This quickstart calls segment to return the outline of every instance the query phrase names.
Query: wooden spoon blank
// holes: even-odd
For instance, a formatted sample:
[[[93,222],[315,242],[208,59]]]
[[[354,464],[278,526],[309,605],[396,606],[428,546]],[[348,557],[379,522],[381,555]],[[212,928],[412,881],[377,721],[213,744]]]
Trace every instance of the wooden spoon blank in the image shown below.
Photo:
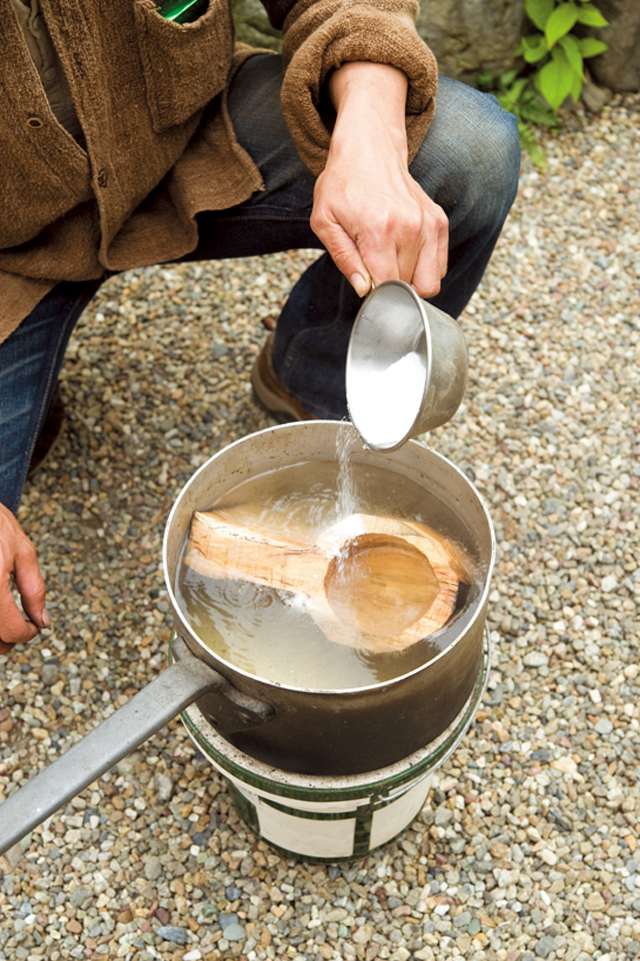
[[[188,565],[207,577],[222,579],[238,579],[291,592],[309,595],[323,589],[323,582],[327,566],[327,557],[312,545],[289,538],[281,539],[276,532],[250,527],[228,518],[228,513],[223,511],[194,512],[185,560]]]
[[[324,531],[314,544],[282,536],[281,532],[258,526],[255,516],[248,527],[241,510],[195,512],[184,562],[205,576],[218,579],[239,579],[306,596],[309,613],[330,641],[374,652],[401,650],[442,628],[453,612],[460,583],[468,581],[468,565],[460,552],[434,531],[418,523],[390,517],[354,514]]]

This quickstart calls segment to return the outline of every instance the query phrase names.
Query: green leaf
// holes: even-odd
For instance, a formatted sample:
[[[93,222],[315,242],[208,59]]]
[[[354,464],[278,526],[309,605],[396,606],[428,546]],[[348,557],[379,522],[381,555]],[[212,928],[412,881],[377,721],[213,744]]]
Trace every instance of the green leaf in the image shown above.
[[[522,112],[525,119],[536,125],[554,128],[559,127],[559,122],[556,116],[544,103],[536,93],[534,100],[526,104]]]
[[[527,148],[527,151],[533,164],[544,172],[547,168],[547,159],[545,151],[540,145],[536,143]]]
[[[521,46],[522,47],[521,54],[527,63],[535,63],[542,59],[548,52],[548,47],[546,39],[542,33],[523,38]]]
[[[566,55],[569,62],[576,74],[582,80],[584,76],[583,59],[579,42],[574,36],[570,35],[561,38],[558,42]]]
[[[518,115],[520,111],[520,98],[528,82],[528,78],[520,78],[511,86],[498,95],[498,100],[501,106],[507,111]]]
[[[562,3],[550,15],[545,26],[545,34],[549,48],[552,48],[559,39],[571,31],[583,10],[579,10],[575,3]]]
[[[499,84],[502,89],[506,89],[512,85],[515,80],[517,76],[517,70],[513,69],[501,74],[499,78]]]
[[[509,91],[514,99],[519,99],[522,93],[528,82],[527,78],[522,77],[515,81],[511,86]]]
[[[544,31],[546,23],[554,8],[554,0],[525,0],[525,11],[528,17],[539,30]]]
[[[589,58],[603,53],[608,49],[608,45],[602,41],[591,37],[587,37],[579,41],[580,49],[583,58]]]
[[[578,12],[577,21],[583,24],[596,27],[603,27],[608,26],[608,22],[596,7],[591,4],[585,4],[580,8],[576,8]]]
[[[549,104],[553,111],[557,111],[565,99],[571,92],[574,81],[575,74],[565,55],[561,49],[555,48],[553,52],[553,58],[543,66],[537,77],[540,91]]]
[[[584,80],[583,76],[578,75],[574,73],[574,80],[570,91],[570,95],[575,103],[579,100],[582,90]]]

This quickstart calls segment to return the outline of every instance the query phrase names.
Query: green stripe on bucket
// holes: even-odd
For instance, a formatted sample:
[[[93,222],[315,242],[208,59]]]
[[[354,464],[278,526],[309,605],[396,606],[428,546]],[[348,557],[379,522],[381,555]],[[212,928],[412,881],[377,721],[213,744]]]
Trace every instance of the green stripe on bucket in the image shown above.
[[[355,811],[355,821],[353,851],[349,854],[330,858],[310,855],[303,855],[299,852],[288,849],[270,839],[267,843],[286,857],[311,863],[336,863],[349,862],[366,857],[375,851],[386,848],[395,838],[401,836],[407,828],[405,824],[395,836],[372,848],[370,843],[373,812],[372,805],[362,805]],[[229,795],[240,817],[248,827],[257,837],[261,837],[258,815],[254,804],[245,797],[232,781],[225,778]],[[296,809],[288,809],[282,805],[277,805],[262,799],[265,803],[298,817],[314,817],[310,812],[301,812]],[[323,819],[346,817],[353,817],[353,811],[350,815],[324,815]]]
[[[255,834],[260,838],[260,829],[258,815],[254,804],[246,798],[231,780],[225,779],[227,784],[228,792],[240,817]]]
[[[295,817],[307,820],[322,821],[353,820],[357,813],[357,809],[344,812],[336,812],[308,811],[278,803],[271,798],[261,797],[262,803],[274,809]]]
[[[297,818],[313,820],[355,820],[353,851],[345,856],[332,859],[336,862],[349,861],[371,854],[370,842],[373,810],[373,805],[362,805],[354,811],[342,813],[332,813],[308,812],[282,805],[267,799],[261,798],[262,803]],[[255,806],[230,779],[225,778],[229,795],[239,815],[248,827],[257,837],[261,837],[258,813]],[[326,858],[303,855],[298,852],[289,850],[269,840],[269,845],[289,857],[310,862],[326,863]],[[387,842],[379,847],[386,847]]]
[[[374,808],[373,799],[370,804],[359,807],[356,812],[356,820],[354,836],[354,840],[353,857],[363,857],[368,855],[372,849],[370,848],[372,821]]]

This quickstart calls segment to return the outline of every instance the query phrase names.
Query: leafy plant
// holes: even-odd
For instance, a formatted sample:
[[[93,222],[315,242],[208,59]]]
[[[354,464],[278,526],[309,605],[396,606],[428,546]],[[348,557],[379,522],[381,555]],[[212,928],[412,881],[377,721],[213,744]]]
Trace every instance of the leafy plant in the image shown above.
[[[584,81],[584,60],[604,52],[608,48],[604,42],[592,37],[578,37],[572,31],[577,24],[595,27],[607,26],[607,21],[596,7],[588,0],[525,0],[525,12],[537,31],[522,38],[516,52],[516,56],[522,56],[526,63],[536,68],[531,81],[555,113],[567,97],[571,96],[575,102],[579,99]]]
[[[537,31],[522,37],[514,54],[524,59],[524,68],[507,71],[496,78],[486,71],[478,76],[478,86],[495,94],[502,107],[516,116],[522,145],[537,166],[545,167],[545,154],[536,137],[536,127],[557,128],[561,126],[558,116],[559,108],[569,95],[576,101],[581,93],[585,78],[584,60],[604,52],[608,48],[604,42],[592,37],[580,37],[571,32],[578,25],[601,27],[608,23],[597,8],[588,0],[525,0],[525,13]]]

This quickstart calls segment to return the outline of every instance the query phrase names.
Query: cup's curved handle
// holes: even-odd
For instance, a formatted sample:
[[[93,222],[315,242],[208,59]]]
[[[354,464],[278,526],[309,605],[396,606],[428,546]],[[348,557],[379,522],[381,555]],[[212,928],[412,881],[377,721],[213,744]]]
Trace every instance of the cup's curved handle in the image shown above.
[[[210,692],[218,692],[232,704],[233,725],[228,730],[256,726],[267,722],[274,712],[272,707],[237,690],[215,670],[192,653],[182,639],[175,637],[172,648],[174,662],[160,675],[8,799],[0,805],[0,856],[27,834],[142,743],[200,696]]]

